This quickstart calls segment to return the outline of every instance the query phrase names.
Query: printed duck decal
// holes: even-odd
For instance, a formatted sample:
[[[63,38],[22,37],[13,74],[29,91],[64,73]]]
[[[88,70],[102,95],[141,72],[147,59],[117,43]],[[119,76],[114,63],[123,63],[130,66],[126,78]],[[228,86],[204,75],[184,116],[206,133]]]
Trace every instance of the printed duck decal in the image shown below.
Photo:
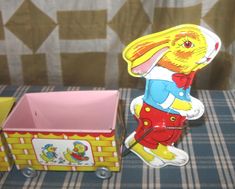
[[[88,147],[81,142],[77,141],[73,143],[74,147],[72,150],[72,151],[69,149],[66,150],[68,151],[64,153],[64,155],[65,159],[71,163],[80,163],[80,162],[89,160],[89,158],[90,157],[86,156],[86,152],[88,149]]]
[[[41,158],[47,163],[50,162],[54,162],[54,161],[57,157],[56,150],[57,148],[52,145],[54,144],[46,144],[42,149],[42,154],[40,154]]]

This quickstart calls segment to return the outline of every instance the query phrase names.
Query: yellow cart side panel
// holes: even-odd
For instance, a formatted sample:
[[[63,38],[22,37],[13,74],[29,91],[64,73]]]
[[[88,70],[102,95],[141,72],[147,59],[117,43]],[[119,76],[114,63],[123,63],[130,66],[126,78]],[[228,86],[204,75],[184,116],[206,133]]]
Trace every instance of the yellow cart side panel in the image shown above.
[[[107,162],[118,162],[119,161],[118,157],[104,157],[104,161]]]
[[[54,166],[50,165],[52,166],[47,166],[48,168],[48,170],[54,170],[56,171],[59,170],[57,171],[61,170],[68,171],[72,171],[72,166]]]
[[[10,171],[11,169],[11,165],[7,164],[8,165],[4,165],[0,164],[0,171],[6,172],[4,171]]]
[[[8,165],[10,164],[6,161],[2,161],[4,162],[1,162],[1,166],[6,167],[10,166]]]
[[[94,146],[112,146],[112,141],[98,141],[90,140],[91,145]]]
[[[12,149],[11,152],[12,154],[17,155],[24,154],[24,150],[22,149]]]
[[[115,140],[114,136],[111,137],[107,137],[102,135],[98,138],[102,141],[108,140],[111,141]]]
[[[8,134],[9,133],[4,132],[6,138],[32,138],[35,136],[32,134],[28,133],[22,134],[24,133],[21,134],[17,132]]]
[[[92,153],[95,155],[93,156],[102,157],[113,157],[113,153],[111,152],[105,152],[101,151],[103,152],[96,152]]]
[[[45,139],[64,139],[64,135],[55,135],[52,133],[48,135],[46,135],[39,133],[38,136],[38,138]]]
[[[12,144],[8,146],[11,146],[11,149],[33,149],[33,148],[32,144]]]
[[[116,152],[117,151],[116,147],[101,147],[102,149],[102,151],[109,152]]]
[[[8,138],[8,141],[7,139],[8,144],[17,144],[21,143],[20,140],[20,138]]]
[[[28,160],[25,160],[15,159],[15,164],[19,165],[23,165],[28,164]]]
[[[96,171],[97,168],[99,168],[99,166],[95,167],[96,166],[92,167],[88,167],[90,168],[86,167],[76,167],[76,170],[74,171]],[[120,167],[108,167],[109,170],[115,172],[116,172],[120,171]]]
[[[96,166],[101,167],[114,167],[116,165],[115,162],[96,162]]]
[[[36,159],[35,155],[32,155],[25,154],[21,155],[15,155],[16,159],[25,160],[35,160]]]
[[[80,166],[82,167],[77,166],[77,167],[58,166],[51,166],[47,168],[47,167],[40,165],[37,166],[33,165],[31,167],[36,170],[43,170],[60,171],[96,171],[96,170],[99,166],[86,167]],[[108,167],[110,171],[116,172],[120,171],[120,167],[113,166],[115,167]],[[28,164],[24,164],[20,165],[17,165],[17,169],[22,169],[28,166]]]
[[[5,139],[3,134],[0,130],[0,171],[9,171],[11,168],[13,164],[13,160],[10,156],[10,151],[7,144],[6,139]]]
[[[113,135],[109,137],[101,135],[93,137],[89,135],[79,136],[77,135],[67,136],[64,134],[58,135],[58,133],[54,134],[52,133],[48,134],[36,133],[31,134],[31,133],[10,133],[6,134],[9,145],[11,149],[17,168],[21,169],[27,166],[31,166],[37,170],[62,170],[60,171],[73,170],[71,171],[78,170],[91,171],[96,170],[97,167],[104,166],[109,168],[113,171],[120,171],[120,164],[117,149],[116,143],[115,139]],[[57,164],[53,164],[53,161],[45,160],[44,164],[41,158],[43,154],[38,154],[38,150],[39,151],[44,148],[45,144],[49,145],[62,143],[67,145],[68,142],[72,142],[76,141],[76,140],[89,143],[90,148],[93,158],[94,164],[85,166],[72,163],[71,165]],[[39,145],[35,143],[35,141],[44,141],[43,146],[36,146]],[[66,149],[71,151],[72,149],[71,145]],[[65,158],[65,154],[65,150],[63,154]],[[69,161],[67,158],[65,162]],[[58,149],[61,146],[57,146]]]

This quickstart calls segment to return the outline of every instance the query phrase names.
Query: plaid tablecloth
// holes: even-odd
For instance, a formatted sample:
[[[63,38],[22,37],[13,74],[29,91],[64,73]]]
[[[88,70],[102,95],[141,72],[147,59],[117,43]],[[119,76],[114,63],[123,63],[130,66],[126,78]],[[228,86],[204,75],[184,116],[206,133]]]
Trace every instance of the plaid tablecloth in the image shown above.
[[[11,188],[15,189],[22,188],[28,189],[33,188],[40,189],[69,188],[93,189],[97,188],[112,189],[110,188],[118,189],[131,188],[135,189],[142,188],[161,188],[166,189],[183,188],[187,189],[194,188],[216,189],[223,188],[235,188],[235,99],[235,91],[210,91],[203,90],[192,92],[192,95],[200,99],[206,107],[206,111],[203,118],[195,121],[190,121],[188,129],[182,140],[177,147],[184,149],[190,155],[190,161],[186,166],[180,167],[167,166],[161,169],[154,169],[144,165],[138,157],[131,153],[123,159],[121,172],[114,173],[110,180],[102,180],[97,178],[93,172],[68,172],[40,171],[37,178],[27,179],[14,167],[11,172],[0,173],[0,188],[6,189]],[[6,86],[0,85],[0,96],[13,96],[18,99],[26,92],[78,90],[102,90],[102,88],[70,87],[62,87],[56,86],[50,87],[28,86],[14,87],[16,86]],[[125,118],[128,134],[136,128],[136,122],[130,114],[129,109],[129,105],[132,99],[137,96],[143,94],[143,90],[129,89],[120,89],[121,94],[121,98],[125,100]]]

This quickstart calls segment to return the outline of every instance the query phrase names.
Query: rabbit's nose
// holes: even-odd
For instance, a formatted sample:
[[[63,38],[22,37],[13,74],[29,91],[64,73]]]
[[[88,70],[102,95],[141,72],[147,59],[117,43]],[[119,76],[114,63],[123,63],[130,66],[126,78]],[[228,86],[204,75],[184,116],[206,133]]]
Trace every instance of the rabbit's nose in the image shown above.
[[[219,46],[219,45],[218,41],[215,45],[215,50],[218,50]]]

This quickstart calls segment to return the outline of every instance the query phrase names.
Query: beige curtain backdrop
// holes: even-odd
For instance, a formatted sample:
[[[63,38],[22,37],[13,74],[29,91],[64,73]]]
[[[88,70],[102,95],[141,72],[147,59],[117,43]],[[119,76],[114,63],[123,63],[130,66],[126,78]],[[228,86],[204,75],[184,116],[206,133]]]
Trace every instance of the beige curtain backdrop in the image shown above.
[[[116,88],[121,87],[144,88],[144,79],[130,77],[127,73],[126,63],[122,59],[121,53],[124,47],[133,40],[141,36],[163,30],[167,28],[181,24],[190,23],[201,25],[213,31],[219,35],[223,43],[221,51],[212,63],[206,68],[199,73],[194,84],[194,88],[207,89],[228,89],[235,88],[235,0],[205,0],[203,1],[189,0],[76,0],[0,0],[0,84],[27,85],[70,85],[108,87]]]

